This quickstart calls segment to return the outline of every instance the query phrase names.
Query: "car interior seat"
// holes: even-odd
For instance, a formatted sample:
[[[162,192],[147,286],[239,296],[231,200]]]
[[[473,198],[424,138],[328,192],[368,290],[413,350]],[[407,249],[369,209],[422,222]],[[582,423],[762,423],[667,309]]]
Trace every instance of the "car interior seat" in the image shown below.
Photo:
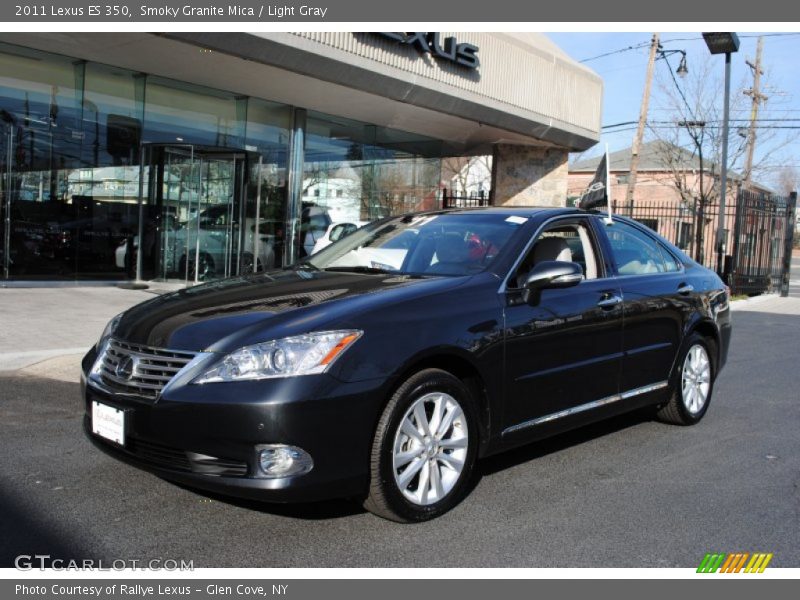
[[[471,260],[470,253],[470,247],[464,239],[462,234],[458,233],[446,233],[437,240],[436,249],[436,256],[437,262],[431,265],[426,271],[427,273],[456,274],[466,274]]]
[[[635,251],[622,249],[620,250],[615,250],[615,257],[617,264],[617,269],[620,275],[629,275],[644,274],[660,272],[657,266],[651,259],[644,263],[640,261],[641,255]]]

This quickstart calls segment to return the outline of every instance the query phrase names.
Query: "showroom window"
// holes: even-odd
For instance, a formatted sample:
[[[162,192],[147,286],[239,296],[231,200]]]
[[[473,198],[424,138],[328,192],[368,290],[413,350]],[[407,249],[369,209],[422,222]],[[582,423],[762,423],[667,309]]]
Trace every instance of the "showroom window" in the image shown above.
[[[439,207],[442,142],[422,136],[314,112],[265,100],[6,44],[0,44],[0,168],[0,205],[12,224],[7,229],[3,220],[0,261],[5,279],[165,279],[197,282],[250,271],[278,267],[321,248],[330,238],[321,239],[332,225],[348,222],[347,232],[379,217]],[[305,132],[295,154],[290,157],[290,141],[297,131]],[[289,193],[290,169],[300,174],[298,188]],[[216,213],[224,214],[224,225],[209,226]]]
[[[287,172],[289,131],[291,120],[291,107],[254,98],[249,98],[247,106],[246,149],[250,158],[249,182],[246,189],[247,235],[254,238],[245,244],[252,244],[253,255],[263,257],[256,261],[255,267],[263,269],[282,266],[285,243],[287,204]],[[259,233],[255,235],[256,228]]]
[[[82,213],[73,201],[71,186],[86,173],[81,171],[82,133],[80,116],[84,63],[62,57],[48,57],[34,51],[0,43],[0,125],[2,129],[4,161],[7,176],[3,178],[3,265],[8,277],[43,276],[49,278],[73,277],[77,267],[77,246],[87,241],[86,231],[80,224]],[[6,212],[11,216],[11,224],[7,232],[5,228]]]
[[[244,144],[244,134],[246,119],[247,99],[232,94],[158,77],[148,76],[147,83],[143,141],[147,143],[182,143],[224,148],[242,148]]]
[[[441,143],[433,139],[347,119],[313,112],[308,112],[302,194],[304,204],[301,216],[298,256],[302,257],[320,249],[327,228],[334,224],[343,223],[361,224],[378,218],[437,207],[441,167]]]

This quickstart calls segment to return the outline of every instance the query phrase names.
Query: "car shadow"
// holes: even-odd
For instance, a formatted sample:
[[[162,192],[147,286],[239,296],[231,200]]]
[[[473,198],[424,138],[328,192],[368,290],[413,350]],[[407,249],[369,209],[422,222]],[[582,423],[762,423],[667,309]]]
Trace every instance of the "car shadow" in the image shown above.
[[[171,484],[193,493],[217,502],[262,513],[303,520],[326,520],[342,518],[361,514],[366,512],[359,499],[342,499],[324,500],[315,502],[281,503],[271,503],[233,497],[209,491],[202,490],[171,481],[167,482]]]
[[[482,477],[538,459],[613,433],[653,420],[655,412],[653,407],[647,407],[604,420],[539,441],[530,443],[480,460],[476,466],[475,484]]]
[[[60,532],[58,528],[48,525],[44,519],[38,517],[32,506],[22,500],[18,501],[8,493],[0,489],[0,519],[2,519],[2,535],[0,535],[0,568],[9,568],[17,566],[24,570],[38,570],[42,567],[51,568],[54,561],[60,561],[65,567],[70,560],[81,562],[85,558],[98,557],[82,543]]]

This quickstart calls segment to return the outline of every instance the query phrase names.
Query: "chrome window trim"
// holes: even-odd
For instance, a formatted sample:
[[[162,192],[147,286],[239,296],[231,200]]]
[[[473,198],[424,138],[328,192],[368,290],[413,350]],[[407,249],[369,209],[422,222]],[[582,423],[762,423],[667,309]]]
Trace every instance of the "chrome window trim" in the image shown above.
[[[503,278],[500,286],[498,290],[498,294],[505,294],[508,289],[507,283],[511,277],[516,271],[522,261],[532,247],[534,242],[542,232],[545,227],[554,222],[561,220],[567,220],[584,219],[588,222],[593,215],[582,213],[572,213],[553,216],[544,221],[535,231],[523,250],[517,257],[510,269]],[[596,259],[598,266],[603,256],[602,248],[598,248],[600,240],[594,239]],[[606,273],[604,277],[598,277],[591,282],[603,279],[612,279]],[[587,225],[591,231],[591,226]],[[519,288],[509,288],[513,290]],[[594,235],[593,231],[590,235]]]
[[[629,390],[620,394],[616,394],[603,398],[533,419],[508,427],[502,431],[502,436],[576,414],[630,398],[662,389],[668,387],[668,381],[665,380]]]

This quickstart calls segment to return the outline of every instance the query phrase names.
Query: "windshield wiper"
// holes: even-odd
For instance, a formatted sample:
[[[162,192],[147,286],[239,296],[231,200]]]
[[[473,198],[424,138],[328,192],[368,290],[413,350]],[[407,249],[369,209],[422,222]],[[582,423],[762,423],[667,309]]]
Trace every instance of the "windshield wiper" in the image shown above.
[[[360,266],[356,265],[354,266],[338,266],[325,268],[323,271],[340,272],[366,273],[371,274],[395,274],[397,275],[402,274],[398,271],[368,266]]]

